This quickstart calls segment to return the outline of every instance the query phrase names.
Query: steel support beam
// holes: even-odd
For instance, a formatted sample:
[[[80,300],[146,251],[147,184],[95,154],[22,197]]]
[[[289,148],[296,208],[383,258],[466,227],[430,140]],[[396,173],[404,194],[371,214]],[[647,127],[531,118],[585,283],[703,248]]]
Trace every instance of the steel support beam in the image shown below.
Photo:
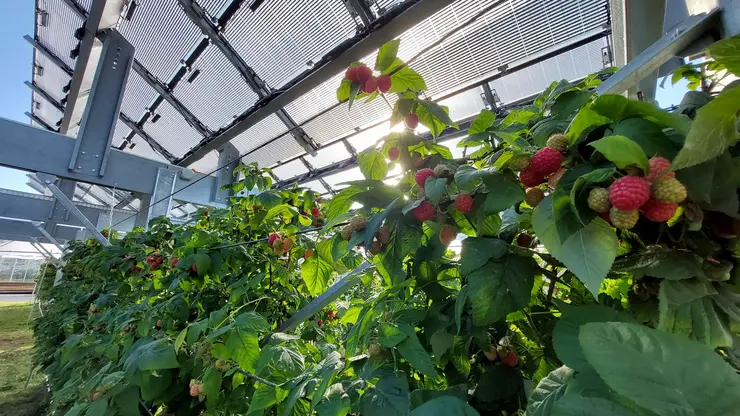
[[[228,143],[224,148],[219,150],[218,167],[220,169],[217,174],[216,186],[213,190],[213,194],[212,199],[217,202],[226,204],[230,197],[234,195],[233,191],[220,189],[224,186],[235,182],[234,172],[240,163],[239,152],[237,148],[230,143]]]
[[[40,52],[71,77],[73,76],[73,70],[50,50],[43,44],[27,35],[23,38],[27,41],[39,52]]]
[[[40,242],[47,244],[56,244],[51,241],[34,226],[31,222],[25,221],[6,219],[0,219],[0,239],[7,240],[30,242],[31,239],[39,239]],[[57,242],[74,240],[76,233],[79,228],[71,227],[57,227],[54,231],[49,233]],[[40,227],[46,231],[44,227]]]
[[[24,114],[32,120],[37,123],[44,127],[46,129],[53,132],[58,132],[58,129],[55,128],[50,125],[45,121],[31,112],[25,112]]]
[[[342,0],[343,3],[352,17],[354,19],[359,18],[361,22],[364,27],[369,27],[375,19],[374,14],[368,6],[366,0]]]
[[[153,74],[143,67],[141,63],[136,60],[134,60],[132,68],[138,74],[161,96],[178,112],[180,113],[188,124],[205,137],[209,137],[212,133],[209,129],[192,114],[172,93],[169,87],[166,85]]]
[[[152,194],[152,200],[153,206],[142,207],[141,211],[148,210],[146,222],[147,228],[150,221],[155,218],[168,215],[170,211],[172,198],[172,194],[174,190],[176,179],[176,174],[174,171],[166,169],[160,169],[156,179],[154,191]]]
[[[685,49],[691,46],[693,42],[700,38],[710,30],[717,27],[721,12],[718,8],[707,13],[691,16],[642,52],[597,87],[596,92],[600,94],[619,94],[636,85],[644,78],[657,71],[660,66]]]
[[[114,132],[125,90],[131,65],[134,58],[134,47],[121,35],[116,31],[112,31],[106,35],[102,52],[95,75],[92,89],[90,93],[89,104],[86,108],[80,125],[79,136],[75,143],[75,147],[69,165],[69,170],[85,175],[96,177],[104,176],[111,148]]]
[[[51,104],[57,109],[62,112],[64,112],[64,106],[58,101],[48,93],[39,87],[34,83],[25,80],[24,84],[29,87],[32,91],[43,98]]]
[[[333,285],[324,293],[310,302],[309,304],[292,316],[280,326],[278,332],[290,332],[303,322],[307,320],[353,287],[360,281],[360,276],[373,266],[370,262],[365,261],[357,268],[345,274]]]
[[[237,70],[252,90],[262,99],[270,95],[273,91],[242,58],[221,33],[219,29],[203,8],[192,0],[178,0],[188,17],[221,52],[224,56]],[[316,155],[317,146],[303,130],[296,123],[284,109],[280,108],[275,113],[291,132],[294,138],[309,154]]]
[[[147,133],[146,133],[140,125],[128,116],[123,113],[119,113],[119,119],[136,134],[149,144],[152,148],[160,154],[171,163],[177,158],[161,145]]]
[[[70,8],[85,20],[84,33],[79,46],[79,51],[76,60],[67,100],[67,105],[60,130],[64,134],[76,136],[87,106],[88,94],[92,87],[102,50],[102,43],[96,38],[99,32],[116,27],[126,0],[93,0],[89,14],[78,4],[73,0],[64,0]]]
[[[377,28],[368,31],[353,38],[352,45],[340,52],[336,52],[326,57],[285,89],[273,93],[268,97],[236,119],[234,123],[219,133],[210,137],[198,146],[192,149],[177,164],[187,166],[199,160],[210,152],[219,148],[260,121],[273,114],[304,94],[310,91],[331,77],[345,70],[352,62],[360,60],[375,51],[386,42],[393,39],[412,27],[450,4],[450,0],[420,0],[406,8],[394,17],[384,15],[382,19],[378,19]]]
[[[42,234],[61,251],[63,251],[64,247],[43,227],[41,222],[32,222],[33,226]]]
[[[66,136],[12,121],[0,118],[0,161],[0,165],[27,171],[46,173],[60,177],[112,188],[146,194],[152,194],[159,168],[166,168],[179,173],[183,168],[155,161],[113,149],[110,152],[105,176],[99,177],[85,175],[69,170],[69,164],[76,140]],[[178,178],[175,188],[177,200],[203,205],[214,205],[210,197],[216,179],[188,170],[189,180]]]

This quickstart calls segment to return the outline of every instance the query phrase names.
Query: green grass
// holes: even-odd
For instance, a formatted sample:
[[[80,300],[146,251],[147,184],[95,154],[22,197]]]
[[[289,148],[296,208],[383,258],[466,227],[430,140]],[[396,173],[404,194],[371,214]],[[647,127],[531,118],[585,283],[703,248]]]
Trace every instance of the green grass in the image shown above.
[[[46,393],[42,375],[37,372],[33,374],[26,389],[26,384],[32,363],[33,334],[28,322],[29,313],[32,303],[0,303],[0,416],[11,415],[21,416],[42,415],[46,404]]]

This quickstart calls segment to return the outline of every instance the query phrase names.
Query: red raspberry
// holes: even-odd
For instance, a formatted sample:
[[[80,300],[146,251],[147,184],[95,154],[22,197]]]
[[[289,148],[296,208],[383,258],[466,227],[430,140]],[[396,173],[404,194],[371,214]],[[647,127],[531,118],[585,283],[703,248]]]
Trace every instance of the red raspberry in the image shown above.
[[[434,207],[429,201],[423,200],[420,205],[413,210],[413,214],[419,221],[423,222],[432,219],[437,212]]]
[[[389,75],[381,75],[381,76],[377,78],[378,85],[378,89],[379,89],[381,93],[386,93],[390,90],[391,86],[391,79]]]
[[[318,208],[315,207],[311,209],[312,216],[315,218],[318,218],[320,216],[320,212]]]
[[[193,263],[191,267],[191,269],[193,272],[198,273],[197,263]]]
[[[364,65],[356,68],[356,81],[362,84],[363,84],[372,77],[372,70],[368,67]]]
[[[171,267],[176,267],[177,264],[179,260],[177,257],[173,257],[171,261]]]
[[[400,154],[400,150],[396,147],[392,147],[394,148],[389,149],[388,154],[390,160],[393,161],[397,160]]]
[[[516,367],[518,364],[519,360],[517,355],[513,352],[510,352],[502,357],[501,358],[501,362],[506,365],[510,367]]]
[[[563,159],[562,154],[556,149],[545,147],[547,148],[540,149],[532,158],[531,163],[528,169],[530,169],[543,175],[548,175],[555,172],[559,169]]]
[[[646,202],[650,197],[650,184],[642,178],[634,176],[626,176],[619,179],[612,184],[609,189],[609,199],[612,205],[618,210],[625,211],[636,210]]]
[[[424,189],[425,187],[426,180],[430,177],[435,177],[436,179],[436,176],[433,170],[429,168],[425,168],[418,171],[415,176],[415,181],[417,185]]]
[[[447,225],[441,229],[439,236],[440,241],[445,245],[449,245],[452,241],[456,240],[457,232],[454,227]]]
[[[652,157],[649,161],[650,168],[649,172],[644,178],[649,182],[653,182],[660,178],[675,178],[675,173],[668,171],[670,167],[671,162],[666,158],[655,156],[657,157]]]
[[[678,204],[673,204],[665,203],[652,199],[650,199],[640,208],[644,216],[648,219],[655,222],[666,222],[672,218],[678,208]]]
[[[276,240],[280,238],[280,237],[277,233],[273,233],[269,235],[268,239],[268,243],[271,247],[275,241]]]
[[[347,69],[344,77],[352,82],[358,82],[358,68],[356,67],[351,67]]]
[[[323,320],[321,319],[320,318],[317,322],[317,323],[320,328],[323,324]]]
[[[536,172],[533,170],[528,168],[520,173],[520,179],[523,184],[528,187],[535,187],[539,185],[543,182],[545,178],[543,174]]]
[[[363,85],[363,92],[367,94],[371,94],[375,92],[378,88],[378,81],[374,77],[370,77]]]
[[[404,117],[404,122],[406,126],[410,129],[414,129],[418,126],[419,122],[419,118],[416,114],[410,113]]]
[[[252,207],[253,211],[258,211],[259,209],[259,207],[255,204],[254,203]]]
[[[455,208],[461,212],[466,214],[472,212],[474,205],[473,198],[469,195],[464,193],[460,193],[456,198],[454,204]]]

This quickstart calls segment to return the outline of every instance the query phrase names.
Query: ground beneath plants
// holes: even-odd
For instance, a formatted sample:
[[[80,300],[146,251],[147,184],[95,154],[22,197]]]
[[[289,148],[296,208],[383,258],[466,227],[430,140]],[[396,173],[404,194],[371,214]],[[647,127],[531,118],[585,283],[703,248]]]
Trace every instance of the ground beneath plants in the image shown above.
[[[42,374],[34,372],[28,381],[32,361],[33,343],[32,330],[28,321],[32,303],[0,303],[0,416],[21,416],[42,415],[47,405],[47,393]]]

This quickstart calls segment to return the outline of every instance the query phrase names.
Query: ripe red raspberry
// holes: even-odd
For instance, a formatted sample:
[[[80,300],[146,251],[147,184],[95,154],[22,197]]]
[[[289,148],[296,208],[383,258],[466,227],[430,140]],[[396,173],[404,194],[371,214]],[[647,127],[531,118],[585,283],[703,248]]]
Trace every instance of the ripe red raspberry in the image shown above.
[[[358,82],[358,78],[357,77],[358,73],[357,71],[358,67],[351,67],[346,70],[345,74],[345,78],[351,81],[352,82]]]
[[[268,243],[271,247],[275,241],[276,240],[280,238],[280,237],[277,233],[273,233],[269,235],[268,239]]]
[[[666,222],[672,218],[678,208],[678,204],[665,203],[652,199],[651,199],[641,207],[642,214],[648,219],[655,222]]]
[[[539,188],[530,188],[526,190],[525,201],[528,205],[532,207],[536,207],[545,197],[544,191]]]
[[[646,181],[653,182],[660,178],[675,178],[675,173],[668,171],[671,163],[668,159],[661,157],[656,156],[651,158],[649,162],[650,167],[649,172],[645,177]]]
[[[193,263],[191,267],[191,269],[193,272],[197,274],[198,272],[197,264],[195,263]]]
[[[390,90],[392,82],[391,81],[391,77],[388,75],[382,75],[377,78],[378,85],[378,89],[379,89],[381,93],[386,93]]]
[[[509,160],[507,165],[511,170],[516,171],[522,171],[526,170],[529,166],[531,161],[531,156],[526,154],[516,155],[512,156]]]
[[[519,361],[518,357],[514,352],[510,352],[502,357],[501,356],[501,361],[503,364],[513,368],[517,366]]]
[[[315,207],[311,209],[312,216],[315,218],[318,218],[320,216],[320,212],[318,208],[316,207]]]
[[[397,160],[400,154],[400,150],[396,147],[392,147],[394,148],[389,149],[388,154],[389,159],[392,161],[393,161]]]
[[[639,219],[639,211],[635,209],[636,210],[620,210],[613,206],[610,210],[610,219],[612,224],[615,228],[622,229],[630,229],[635,226]]]
[[[460,193],[455,199],[454,205],[456,209],[465,214],[472,212],[474,206],[474,202],[472,197],[465,193]]]
[[[687,196],[687,190],[676,178],[662,178],[654,182],[651,189],[653,198],[662,202],[671,204],[674,203],[681,203]]]
[[[356,81],[362,84],[366,84],[364,83],[369,80],[372,76],[372,70],[368,67],[364,65],[356,68]]]
[[[323,320],[321,319],[320,318],[317,322],[317,323],[320,328],[323,324]]]
[[[171,261],[171,267],[176,267],[177,264],[179,260],[177,257],[173,257]]]
[[[543,174],[536,172],[529,168],[528,168],[520,173],[520,179],[523,185],[530,187],[535,187],[541,184],[545,179]]]
[[[425,188],[425,184],[427,179],[430,177],[435,177],[436,179],[436,176],[433,170],[429,168],[425,168],[418,171],[415,176],[415,181],[417,185],[423,189]]]
[[[433,205],[429,201],[423,200],[420,205],[413,210],[413,214],[419,221],[423,222],[431,219],[435,216],[436,211]]]
[[[419,122],[419,118],[416,114],[410,113],[404,117],[404,122],[406,126],[410,129],[414,129],[418,126]]]
[[[445,225],[440,232],[439,238],[443,245],[448,245],[457,238],[457,232],[453,226]]]
[[[611,207],[609,200],[609,191],[604,188],[597,187],[592,189],[589,194],[587,201],[589,207],[595,211],[599,213],[604,213],[608,212]]]
[[[306,249],[304,253],[304,259],[307,260],[313,256],[314,252],[314,250],[312,249]]]
[[[634,176],[626,176],[619,179],[612,184],[609,189],[609,199],[612,205],[618,209],[624,211],[636,210],[646,202],[650,196],[650,184],[642,178]]]
[[[375,92],[378,88],[378,84],[377,80],[373,77],[370,77],[363,85],[363,89],[362,87],[363,92],[367,94],[371,94]]]
[[[546,147],[536,152],[531,161],[530,167],[528,168],[543,175],[548,175],[555,172],[559,169],[563,159],[562,153],[552,148]]]

